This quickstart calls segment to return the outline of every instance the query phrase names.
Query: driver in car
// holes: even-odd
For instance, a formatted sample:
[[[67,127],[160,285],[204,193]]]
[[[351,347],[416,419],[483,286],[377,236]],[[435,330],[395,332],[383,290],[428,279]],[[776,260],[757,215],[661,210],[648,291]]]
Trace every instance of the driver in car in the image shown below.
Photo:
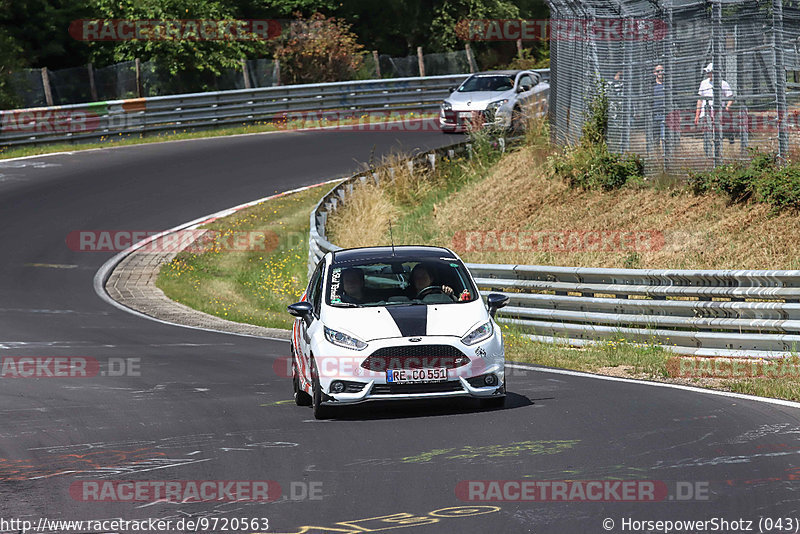
[[[455,300],[453,289],[449,286],[445,285],[440,286],[435,284],[431,268],[421,263],[415,266],[411,272],[410,279],[411,283],[409,287],[411,298],[419,298],[420,294],[427,292],[424,290],[429,289],[433,292],[440,292],[450,296]],[[458,301],[470,300],[470,293],[465,289],[463,293],[459,296]]]

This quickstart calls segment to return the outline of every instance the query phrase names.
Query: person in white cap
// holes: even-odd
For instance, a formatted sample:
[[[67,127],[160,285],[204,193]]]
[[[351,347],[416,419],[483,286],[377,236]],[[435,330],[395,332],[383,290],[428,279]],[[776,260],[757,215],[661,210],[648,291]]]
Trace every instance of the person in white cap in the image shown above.
[[[713,61],[702,70],[706,73],[706,77],[701,83],[698,92],[700,97],[697,101],[695,117],[694,121],[695,125],[701,125],[704,133],[704,149],[706,157],[712,157],[713,153],[712,127],[713,115]],[[725,80],[721,80],[721,94],[724,104],[723,111],[728,112],[733,102],[733,92],[730,86]]]

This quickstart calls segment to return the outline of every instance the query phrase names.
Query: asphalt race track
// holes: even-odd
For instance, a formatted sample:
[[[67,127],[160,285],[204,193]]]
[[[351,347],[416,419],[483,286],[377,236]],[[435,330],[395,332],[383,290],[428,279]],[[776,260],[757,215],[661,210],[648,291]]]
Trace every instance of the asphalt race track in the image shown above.
[[[719,532],[757,531],[760,518],[800,517],[800,409],[701,393],[518,369],[511,373],[509,405],[503,410],[483,411],[470,401],[360,407],[324,423],[315,421],[310,409],[293,406],[290,381],[274,371],[273,361],[288,354],[288,343],[174,327],[134,316],[103,302],[92,289],[93,274],[112,254],[71,251],[64,240],[72,230],[161,230],[252,199],[346,174],[371,156],[399,147],[424,149],[459,139],[436,132],[412,133],[326,131],[261,135],[158,144],[0,162],[0,356],[72,356],[97,358],[103,371],[93,378],[0,378],[0,518],[32,521],[110,519],[269,518],[269,532],[299,532],[540,533],[604,532],[603,519],[614,520],[613,532],[622,532],[623,520],[718,520]],[[669,492],[659,502],[474,502],[459,499],[455,490],[471,480],[601,480],[650,481]],[[282,495],[276,501],[195,503],[87,501],[74,489],[86,483],[126,480],[169,481],[276,481]],[[119,362],[137,364],[141,374],[113,372]]]

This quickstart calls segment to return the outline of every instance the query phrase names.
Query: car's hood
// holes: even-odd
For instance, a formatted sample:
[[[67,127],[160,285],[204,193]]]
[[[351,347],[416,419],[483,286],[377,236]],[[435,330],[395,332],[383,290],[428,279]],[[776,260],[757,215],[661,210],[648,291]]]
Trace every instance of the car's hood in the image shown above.
[[[507,91],[486,91],[466,92],[462,93],[456,92],[452,93],[447,99],[451,104],[455,110],[484,110],[489,103],[499,100],[506,99],[510,99],[514,94],[513,90]]]
[[[384,307],[346,308],[328,308],[324,321],[327,327],[351,334],[367,342],[379,339],[402,337],[441,336],[451,336],[462,337],[469,332],[472,327],[487,321],[489,316],[481,299],[468,303],[417,305],[395,305]]]

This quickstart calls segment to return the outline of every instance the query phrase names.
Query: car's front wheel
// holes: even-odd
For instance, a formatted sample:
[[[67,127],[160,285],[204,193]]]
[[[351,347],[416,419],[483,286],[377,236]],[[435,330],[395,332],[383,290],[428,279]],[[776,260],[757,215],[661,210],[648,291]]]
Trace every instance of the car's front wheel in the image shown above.
[[[322,405],[322,393],[317,370],[314,360],[312,360],[312,365],[311,369],[312,377],[312,408],[315,419],[320,420],[329,418],[331,415],[331,408],[327,406]]]
[[[292,367],[293,375],[293,383],[294,399],[297,406],[308,406],[312,404],[312,400],[311,396],[300,388],[299,374],[295,361],[293,357]]]

